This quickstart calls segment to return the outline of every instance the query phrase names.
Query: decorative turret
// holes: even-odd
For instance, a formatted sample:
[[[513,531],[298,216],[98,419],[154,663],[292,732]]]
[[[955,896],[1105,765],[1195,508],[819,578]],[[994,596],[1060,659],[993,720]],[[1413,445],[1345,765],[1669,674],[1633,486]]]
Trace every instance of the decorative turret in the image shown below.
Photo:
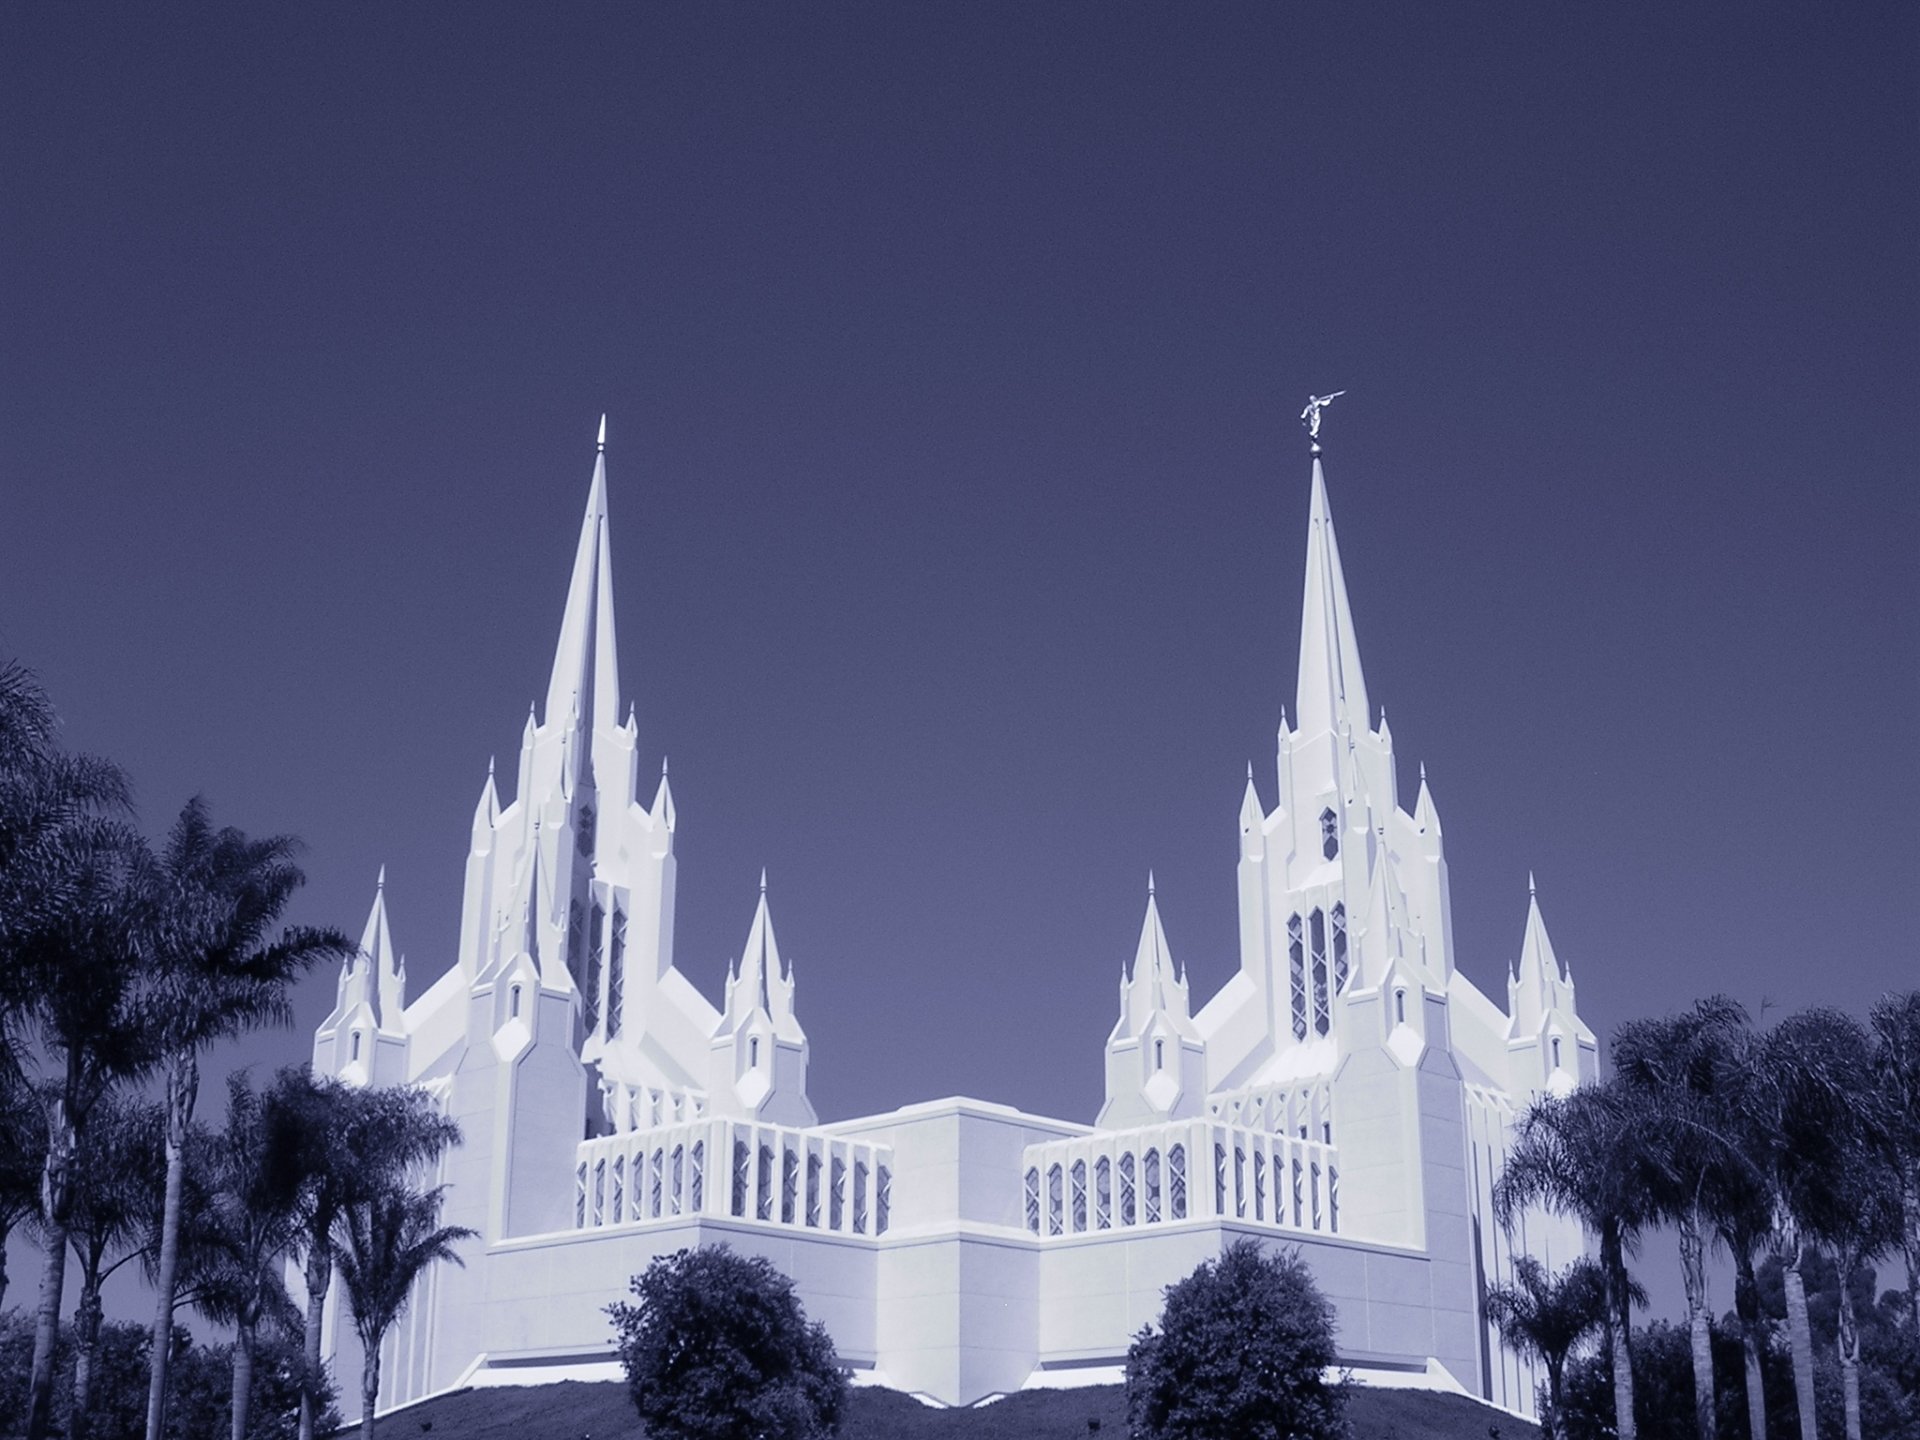
[[[790,967],[783,969],[770,915],[763,869],[759,899],[744,950],[737,966],[731,969],[726,985],[725,1005],[712,1039],[710,1101],[714,1114],[740,1116],[805,1127],[818,1119],[805,1093],[808,1043],[793,1008],[794,978]]]
[[[1201,1114],[1206,1099],[1205,1044],[1190,1015],[1188,987],[1184,971],[1176,971],[1158,910],[1153,877],[1149,874],[1145,915],[1131,971],[1121,970],[1120,1016],[1109,1037],[1106,1052],[1106,1099],[1097,1121],[1100,1127],[1113,1129]]]
[[[1597,1078],[1597,1038],[1578,1016],[1571,971],[1558,960],[1540,910],[1534,878],[1530,872],[1528,915],[1520,954],[1508,981],[1508,1044],[1512,1084],[1515,1091],[1566,1095],[1579,1083]]]
[[[376,894],[357,950],[343,962],[338,981],[335,1006],[315,1033],[314,1070],[356,1085],[392,1085],[406,1079],[405,961],[396,954],[389,928],[384,895],[385,869],[382,865],[376,883]]]

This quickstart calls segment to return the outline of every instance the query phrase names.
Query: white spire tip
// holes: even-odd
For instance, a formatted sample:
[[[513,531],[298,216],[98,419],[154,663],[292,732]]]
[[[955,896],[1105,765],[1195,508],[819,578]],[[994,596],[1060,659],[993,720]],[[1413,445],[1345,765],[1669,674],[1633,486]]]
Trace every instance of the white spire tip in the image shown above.
[[[763,865],[760,875],[759,888],[762,895],[766,894],[767,888],[767,871]]]
[[[597,448],[603,451],[606,443],[606,416],[604,411],[600,418],[597,437]]]

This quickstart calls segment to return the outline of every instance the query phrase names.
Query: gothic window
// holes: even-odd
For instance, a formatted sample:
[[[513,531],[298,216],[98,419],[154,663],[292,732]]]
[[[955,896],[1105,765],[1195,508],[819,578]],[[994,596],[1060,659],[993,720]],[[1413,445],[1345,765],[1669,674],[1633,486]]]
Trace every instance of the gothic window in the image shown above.
[[[568,938],[566,961],[569,974],[578,988],[581,981],[581,965],[584,948],[584,914],[581,904],[576,900],[570,903]]]
[[[810,1152],[806,1161],[806,1192],[805,1225],[812,1228],[819,1228],[821,1216],[820,1195],[822,1163],[820,1154]]]
[[[691,1148],[690,1155],[688,1210],[693,1213],[701,1213],[703,1206],[704,1151],[704,1141],[696,1141]]]
[[[1150,1148],[1144,1155],[1142,1170],[1144,1205],[1144,1223],[1155,1223],[1161,1219],[1161,1164],[1158,1150]]]
[[[625,1218],[623,1210],[625,1200],[624,1187],[624,1157],[616,1157],[612,1163],[612,1186],[610,1208],[614,1223],[621,1223]]]
[[[1313,1027],[1318,1036],[1328,1035],[1330,1024],[1325,916],[1321,909],[1316,908],[1310,913],[1311,973],[1313,996]]]
[[[595,829],[595,815],[591,805],[583,805],[578,813],[576,828],[576,844],[579,855],[584,858],[591,856],[594,847]]]
[[[1234,1153],[1235,1177],[1235,1213],[1237,1218],[1244,1218],[1246,1214],[1246,1154],[1243,1146],[1236,1146]]]
[[[1404,989],[1395,989],[1396,1023],[1401,1024],[1406,1024],[1406,995]]]
[[[1055,1236],[1062,1234],[1063,1222],[1063,1168],[1057,1163],[1049,1167],[1047,1179],[1047,1204],[1048,1234]]]
[[[799,1171],[799,1153],[791,1148],[785,1148],[782,1155],[781,1222],[787,1224],[794,1224],[798,1195]]]
[[[1300,917],[1296,914],[1288,919],[1292,1029],[1296,1040],[1305,1040],[1307,1032],[1307,996],[1302,925]]]
[[[1332,933],[1334,992],[1341,993],[1346,988],[1349,972],[1347,918],[1344,903],[1336,903],[1332,910]]]
[[[1296,1157],[1291,1164],[1292,1188],[1292,1209],[1293,1225],[1297,1228],[1302,1225],[1303,1213],[1303,1163]]]
[[[1096,1160],[1094,1171],[1095,1193],[1095,1226],[1101,1230],[1110,1229],[1112,1220],[1112,1184],[1111,1161],[1103,1155]]]
[[[1087,1172],[1084,1160],[1075,1160],[1070,1171],[1071,1227],[1072,1233],[1084,1233],[1087,1228]]]
[[[854,1233],[865,1233],[868,1216],[868,1183],[870,1172],[865,1160],[856,1160],[853,1167],[852,1226]]]
[[[1027,1229],[1036,1236],[1040,1233],[1040,1182],[1038,1167],[1028,1167],[1025,1178],[1025,1210]]]
[[[624,911],[616,907],[612,914],[608,980],[606,1035],[610,1040],[620,1033],[623,1015],[624,987],[624,956],[626,945],[627,920]]]
[[[1135,1225],[1136,1210],[1135,1160],[1131,1152],[1122,1155],[1119,1162],[1120,1182],[1120,1224],[1126,1228]]]
[[[649,1170],[650,1181],[648,1214],[650,1218],[658,1218],[663,1212],[662,1198],[665,1181],[666,1157],[663,1149],[656,1149],[652,1152]]]
[[[362,1033],[357,1030],[351,1033],[351,1046],[350,1061],[357,1061],[360,1057],[362,1038]]]
[[[516,1019],[520,1016],[521,1006],[522,987],[516,984],[510,988],[510,1018]]]
[[[576,1228],[584,1228],[586,1223],[587,1203],[587,1183],[588,1169],[585,1163],[581,1162],[576,1169],[576,1209],[575,1222]]]
[[[1338,834],[1338,819],[1331,807],[1323,810],[1319,818],[1322,838],[1323,857],[1331,861],[1337,856],[1339,847]]]
[[[1253,1156],[1254,1218],[1258,1221],[1265,1220],[1266,1178],[1266,1160],[1263,1152],[1257,1149]]]
[[[592,1179],[591,1202],[592,1223],[596,1228],[604,1223],[604,1203],[606,1172],[606,1161],[602,1159],[595,1162]]]
[[[1561,1068],[1561,1041],[1559,1037],[1554,1037],[1551,1042],[1553,1068],[1557,1069]]]
[[[1309,1194],[1311,1202],[1311,1229],[1320,1230],[1322,1225],[1321,1194],[1320,1187],[1321,1167],[1317,1161],[1310,1166],[1309,1179]]]
[[[1214,1150],[1215,1215],[1224,1214],[1226,1210],[1226,1150],[1223,1144],[1216,1142]]]
[[[1328,1171],[1329,1230],[1334,1233],[1338,1233],[1339,1217],[1339,1178],[1337,1168],[1330,1165]]]
[[[877,1167],[877,1179],[875,1205],[875,1235],[884,1235],[887,1231],[890,1223],[891,1175],[890,1167],[883,1164]]]
[[[751,1152],[746,1140],[736,1138],[733,1147],[733,1160],[731,1212],[735,1217],[745,1218],[747,1198],[750,1180]]]
[[[760,1061],[760,1041],[758,1037],[752,1037],[749,1043],[749,1062],[750,1068],[758,1068]]]
[[[603,955],[605,911],[597,901],[591,906],[588,939],[588,957],[584,1000],[585,1026],[589,1033],[596,1029],[599,1018],[601,981],[603,969]]]
[[[669,1196],[671,1213],[678,1215],[682,1209],[685,1168],[685,1146],[676,1145],[671,1154],[671,1163]]]
[[[772,1217],[773,1195],[774,1156],[772,1147],[763,1143],[758,1148],[756,1219],[767,1220]]]
[[[1176,1144],[1168,1151],[1168,1210],[1170,1219],[1177,1221],[1187,1218],[1187,1197],[1186,1152],[1184,1146]]]
[[[831,1158],[830,1171],[829,1202],[829,1228],[839,1232],[844,1226],[846,1167],[844,1159],[838,1155]]]
[[[1165,1066],[1164,1057],[1164,1041],[1157,1038],[1154,1042],[1154,1063],[1156,1071],[1164,1070]]]

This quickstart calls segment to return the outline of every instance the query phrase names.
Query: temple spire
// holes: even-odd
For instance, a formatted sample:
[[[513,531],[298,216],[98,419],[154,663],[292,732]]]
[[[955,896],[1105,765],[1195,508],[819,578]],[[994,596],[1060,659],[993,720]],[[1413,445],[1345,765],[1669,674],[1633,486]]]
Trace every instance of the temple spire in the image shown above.
[[[617,703],[619,690],[612,595],[603,419],[600,442],[580,534],[542,720],[549,725],[567,716],[577,696],[585,711],[583,717],[593,729],[618,727]]]
[[[1343,725],[1366,729],[1370,711],[1320,457],[1313,457],[1308,548],[1295,705],[1295,731],[1303,740],[1323,732],[1339,733]]]

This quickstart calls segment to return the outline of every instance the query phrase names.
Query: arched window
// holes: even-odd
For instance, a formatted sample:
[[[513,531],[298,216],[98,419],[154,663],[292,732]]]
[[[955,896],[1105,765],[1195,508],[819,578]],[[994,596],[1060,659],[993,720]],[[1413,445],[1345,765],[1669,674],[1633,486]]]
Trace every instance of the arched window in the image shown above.
[[[1297,1040],[1304,1040],[1307,1033],[1307,993],[1301,916],[1296,914],[1290,917],[1287,924],[1290,967],[1290,988],[1293,1034]]]
[[[771,1146],[763,1143],[758,1147],[756,1219],[766,1220],[771,1218],[773,1213],[773,1187],[775,1156]]]
[[[780,1217],[783,1224],[794,1224],[798,1200],[799,1170],[799,1156],[797,1151],[791,1148],[784,1148],[782,1156],[782,1172]]]
[[[835,1155],[830,1160],[829,1207],[829,1228],[837,1232],[844,1229],[846,1176],[846,1164],[843,1157]]]
[[[616,907],[612,913],[607,999],[606,1033],[609,1039],[617,1036],[621,1029],[624,995],[624,954],[626,946],[627,919],[624,912]]]
[[[1071,1189],[1071,1228],[1074,1233],[1084,1233],[1087,1228],[1087,1172],[1084,1160],[1075,1160],[1072,1165],[1070,1173]]]
[[[606,1161],[602,1159],[595,1162],[592,1179],[591,1202],[592,1225],[599,1228],[604,1222],[604,1208],[606,1169]]]
[[[1244,1147],[1236,1145],[1234,1153],[1235,1181],[1235,1213],[1237,1218],[1245,1218],[1247,1211],[1247,1199],[1246,1153]]]
[[[651,1154],[649,1169],[648,1212],[649,1218],[659,1218],[663,1213],[663,1194],[666,1176],[666,1155],[664,1149],[654,1149]]]
[[[816,1153],[809,1153],[806,1162],[806,1187],[805,1226],[819,1228],[821,1217],[820,1197],[822,1162],[820,1155]]]
[[[591,856],[594,847],[595,831],[595,815],[592,806],[583,804],[578,813],[576,825],[576,844],[578,854],[583,858]]]
[[[1155,1067],[1156,1071],[1164,1070],[1165,1066],[1164,1055],[1164,1040],[1156,1038],[1154,1045]]]
[[[1110,1229],[1112,1220],[1112,1185],[1111,1162],[1107,1156],[1097,1158],[1094,1169],[1095,1191],[1095,1227],[1102,1230]]]
[[[1309,1194],[1311,1202],[1311,1228],[1317,1231],[1322,1227],[1321,1193],[1320,1184],[1321,1166],[1316,1161],[1310,1165],[1309,1178]]]
[[[669,1192],[671,1214],[679,1215],[682,1211],[685,1173],[685,1146],[676,1145],[671,1152],[671,1176]]]
[[[696,1141],[691,1148],[690,1155],[688,1210],[693,1213],[700,1213],[703,1207],[704,1157],[704,1141]]]
[[[1328,1171],[1329,1219],[1329,1230],[1334,1233],[1338,1233],[1339,1225],[1339,1177],[1337,1169],[1330,1165]]]
[[[866,1160],[856,1160],[853,1166],[852,1227],[855,1233],[865,1233],[868,1217],[868,1183],[870,1172]]]
[[[1169,1218],[1176,1221],[1185,1219],[1187,1215],[1187,1193],[1186,1154],[1184,1145],[1175,1144],[1168,1152],[1168,1204]]]
[[[745,1218],[746,1207],[750,1178],[751,1151],[746,1140],[737,1138],[734,1142],[731,1208],[731,1213],[736,1217]]]
[[[521,1012],[521,1005],[522,987],[517,984],[510,988],[510,1019],[518,1019]]]
[[[760,1061],[760,1041],[758,1037],[751,1037],[749,1044],[749,1064],[751,1068],[758,1068]]]
[[[623,1222],[626,1218],[623,1212],[625,1199],[624,1182],[624,1157],[617,1156],[613,1159],[611,1173],[612,1185],[610,1207],[612,1221],[616,1224]]]
[[[581,984],[584,953],[584,913],[579,900],[570,902],[566,965],[570,976],[578,989]]]
[[[1336,903],[1331,911],[1332,927],[1334,993],[1343,992],[1347,983],[1349,971],[1347,919],[1344,903]]]
[[[1397,989],[1395,993],[1396,1023],[1402,1024],[1406,1023],[1406,995],[1404,989]]]
[[[1036,1236],[1040,1233],[1040,1175],[1037,1167],[1029,1167],[1025,1176],[1025,1212],[1027,1229]]]
[[[597,1028],[600,1010],[600,991],[603,968],[603,955],[605,910],[596,900],[591,907],[588,937],[588,956],[584,990],[584,1023],[589,1034]]]
[[[1303,1224],[1303,1162],[1296,1157],[1291,1163],[1291,1192],[1293,1225],[1297,1228]]]
[[[1322,838],[1323,857],[1331,861],[1337,856],[1339,847],[1338,832],[1338,818],[1331,808],[1323,809],[1319,819]]]
[[[351,1033],[351,1046],[350,1061],[356,1061],[360,1058],[362,1041],[362,1032],[356,1030]]]
[[[1047,1179],[1048,1234],[1056,1236],[1063,1232],[1063,1168],[1057,1163],[1049,1167]]]
[[[1553,1067],[1557,1069],[1561,1068],[1561,1041],[1559,1037],[1554,1037],[1551,1042]]]
[[[1119,1161],[1120,1183],[1120,1224],[1124,1227],[1132,1227],[1136,1221],[1136,1207],[1135,1160],[1131,1152],[1122,1155]]]
[[[1266,1178],[1266,1159],[1263,1152],[1256,1149],[1253,1156],[1254,1218],[1258,1221],[1265,1220]]]
[[[1226,1211],[1226,1150],[1223,1144],[1216,1142],[1214,1148],[1215,1215],[1223,1215]]]
[[[587,1205],[587,1186],[588,1168],[584,1161],[577,1166],[576,1175],[576,1207],[575,1222],[576,1228],[584,1228],[586,1223]]]
[[[875,1235],[883,1235],[888,1231],[890,1220],[890,1205],[891,1171],[887,1165],[882,1164],[878,1166],[875,1205]]]
[[[1313,1027],[1316,1034],[1324,1037],[1330,1030],[1329,979],[1327,960],[1325,915],[1321,909],[1315,908],[1309,915],[1311,950],[1311,974],[1313,994]]]
[[[1161,1219],[1161,1164],[1158,1149],[1148,1149],[1143,1159],[1144,1223],[1155,1223]]]

